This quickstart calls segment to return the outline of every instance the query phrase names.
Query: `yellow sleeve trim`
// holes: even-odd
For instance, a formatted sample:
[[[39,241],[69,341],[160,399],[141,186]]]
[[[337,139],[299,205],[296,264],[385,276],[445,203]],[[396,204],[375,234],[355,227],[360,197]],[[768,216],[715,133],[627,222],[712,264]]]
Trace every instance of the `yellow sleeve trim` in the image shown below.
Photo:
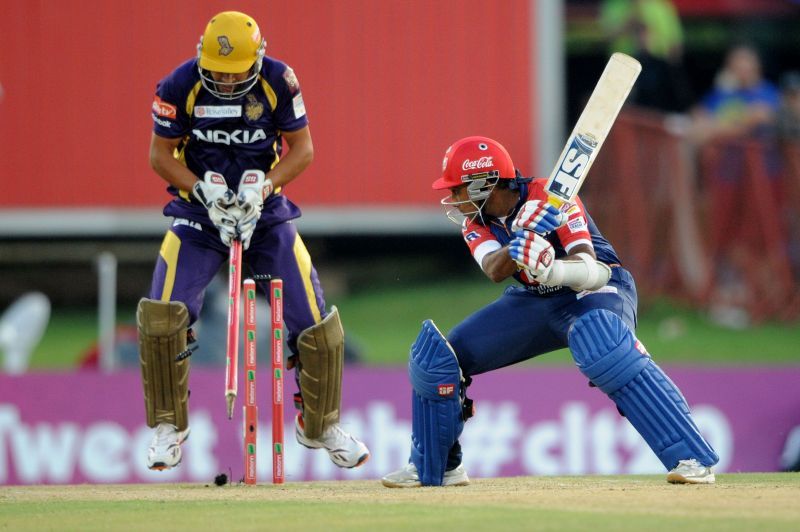
[[[261,77],[261,85],[267,98],[271,108],[271,111],[275,111],[277,104],[277,96],[273,89],[270,85],[265,78]]]
[[[195,103],[197,95],[202,87],[202,84],[199,80],[194,86],[190,92],[187,97],[186,103],[186,107],[185,107],[187,115],[192,116],[193,110]]]

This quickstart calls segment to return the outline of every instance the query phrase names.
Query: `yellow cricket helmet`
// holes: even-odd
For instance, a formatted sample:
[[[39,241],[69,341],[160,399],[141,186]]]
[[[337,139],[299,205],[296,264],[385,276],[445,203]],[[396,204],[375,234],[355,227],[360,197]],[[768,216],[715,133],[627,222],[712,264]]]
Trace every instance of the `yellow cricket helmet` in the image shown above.
[[[254,19],[244,13],[233,11],[226,11],[213,16],[207,25],[198,45],[198,68],[203,86],[217,97],[224,99],[233,99],[243,96],[254,86],[257,81],[266,46],[266,42],[262,37],[258,26]],[[214,81],[209,72],[217,72],[227,74],[235,74],[248,73],[247,79],[226,83]]]

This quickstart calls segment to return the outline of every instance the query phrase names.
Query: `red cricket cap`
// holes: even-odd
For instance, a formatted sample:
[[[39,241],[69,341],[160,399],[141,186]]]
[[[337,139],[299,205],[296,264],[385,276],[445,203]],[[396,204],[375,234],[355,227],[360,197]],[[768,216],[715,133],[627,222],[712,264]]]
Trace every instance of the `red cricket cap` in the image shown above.
[[[469,175],[497,171],[500,178],[515,178],[515,168],[512,160],[506,149],[498,142],[489,138],[480,136],[470,136],[459,140],[450,146],[446,151],[442,165],[442,176],[433,183],[432,188],[437,190],[450,188],[461,185],[467,181]]]

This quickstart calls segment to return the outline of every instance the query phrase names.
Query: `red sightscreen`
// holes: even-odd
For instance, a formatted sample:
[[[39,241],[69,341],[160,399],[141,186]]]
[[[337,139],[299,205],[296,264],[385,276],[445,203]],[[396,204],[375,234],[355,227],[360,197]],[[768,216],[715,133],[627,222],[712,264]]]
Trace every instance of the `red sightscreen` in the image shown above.
[[[532,20],[528,0],[489,2],[481,0],[446,1],[298,0],[291,2],[240,2],[236,6],[257,19],[268,42],[267,53],[290,64],[301,80],[317,156],[311,167],[286,192],[302,205],[429,205],[439,196],[428,187],[439,171],[444,149],[459,137],[482,133],[503,142],[524,172],[532,170],[532,56],[529,46]],[[151,125],[150,110],[155,82],[192,54],[208,18],[230,5],[219,1],[170,2],[143,0],[134,2],[1,0],[3,45],[0,49],[0,182],[0,207],[146,207],[164,204],[167,197],[159,178],[147,163]]]

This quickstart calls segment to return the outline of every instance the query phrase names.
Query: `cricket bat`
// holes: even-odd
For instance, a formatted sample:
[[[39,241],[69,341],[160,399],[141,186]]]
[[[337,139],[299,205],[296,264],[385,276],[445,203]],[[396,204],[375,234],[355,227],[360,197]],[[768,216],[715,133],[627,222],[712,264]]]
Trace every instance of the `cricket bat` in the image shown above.
[[[557,207],[572,202],[579,191],[611,128],[621,108],[628,96],[641,70],[641,64],[635,59],[623,53],[614,53],[609,60],[570,136],[550,176],[545,189],[549,196],[548,202]]]

